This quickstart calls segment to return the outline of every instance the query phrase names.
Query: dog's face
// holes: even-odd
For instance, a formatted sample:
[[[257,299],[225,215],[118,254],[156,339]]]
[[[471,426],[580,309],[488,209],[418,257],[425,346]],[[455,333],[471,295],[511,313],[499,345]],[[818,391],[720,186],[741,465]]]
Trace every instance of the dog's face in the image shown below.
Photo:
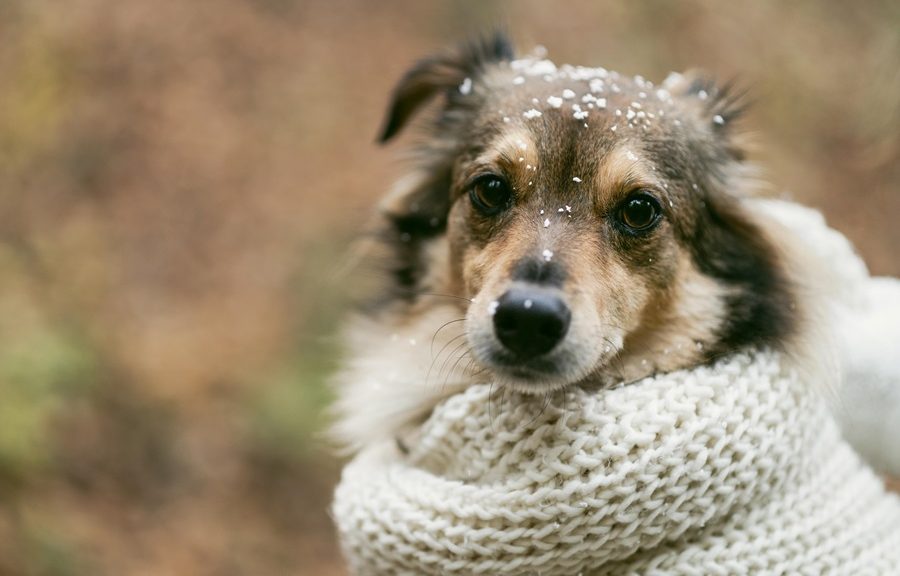
[[[409,316],[429,306],[414,296],[426,291],[457,295],[470,301],[464,309],[467,341],[476,360],[500,383],[524,391],[544,392],[577,382],[606,384],[695,364],[745,344],[775,344],[789,329],[790,298],[774,252],[739,204],[743,157],[730,128],[738,109],[728,95],[703,79],[674,76],[661,87],[603,70],[556,66],[539,58],[512,60],[500,38],[456,54],[425,60],[398,86],[384,138],[391,137],[421,102],[441,90],[448,98],[423,147],[420,165],[387,206],[399,265],[396,276]]]

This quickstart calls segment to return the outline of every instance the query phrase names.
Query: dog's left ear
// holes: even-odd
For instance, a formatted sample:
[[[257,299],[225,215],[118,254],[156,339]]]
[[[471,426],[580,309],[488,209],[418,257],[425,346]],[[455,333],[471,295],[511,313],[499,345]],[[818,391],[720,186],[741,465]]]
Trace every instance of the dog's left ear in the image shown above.
[[[418,109],[439,92],[443,92],[448,95],[448,103],[453,101],[452,90],[464,95],[470,92],[474,80],[488,64],[514,59],[513,47],[504,33],[497,31],[491,35],[465,44],[452,51],[446,52],[421,60],[409,70],[395,87],[385,122],[379,138],[382,143],[389,140],[399,132]]]
[[[733,129],[735,123],[744,113],[749,106],[745,91],[737,89],[733,81],[718,85],[712,76],[700,70],[690,70],[680,74],[672,73],[662,85],[676,98],[685,101],[695,110],[701,121],[707,123],[714,131],[723,137],[728,150],[736,159],[742,160],[745,154],[739,131]]]

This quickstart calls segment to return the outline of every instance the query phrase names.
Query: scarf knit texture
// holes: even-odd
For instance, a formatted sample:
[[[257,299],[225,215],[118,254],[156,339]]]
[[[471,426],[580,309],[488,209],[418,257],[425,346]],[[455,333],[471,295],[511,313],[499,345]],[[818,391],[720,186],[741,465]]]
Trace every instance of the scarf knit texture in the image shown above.
[[[477,574],[604,575],[608,574],[709,575],[723,574],[900,575],[900,501],[844,440],[825,388],[781,353],[762,350],[736,354],[710,365],[650,377],[629,385],[597,391],[574,388],[550,395],[547,402],[477,384],[449,398],[434,409],[408,454],[401,454],[393,442],[377,441],[364,448],[345,468],[332,509],[351,573],[362,575],[456,575]],[[847,273],[861,278],[865,271],[851,263]],[[798,211],[801,220],[812,216]]]

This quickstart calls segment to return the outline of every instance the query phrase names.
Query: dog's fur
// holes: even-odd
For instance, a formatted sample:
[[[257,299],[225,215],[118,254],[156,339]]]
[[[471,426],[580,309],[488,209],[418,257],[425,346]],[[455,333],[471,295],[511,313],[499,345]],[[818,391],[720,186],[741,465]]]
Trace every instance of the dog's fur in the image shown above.
[[[414,152],[413,167],[382,204],[383,220],[374,250],[390,263],[387,286],[350,328],[350,360],[341,376],[338,434],[352,444],[399,432],[403,426],[426,415],[442,396],[476,382],[490,382],[498,389],[546,395],[567,386],[605,386],[706,362],[745,347],[789,347],[802,321],[789,265],[776,229],[744,207],[754,181],[736,125],[742,99],[698,74],[671,75],[662,86],[599,69],[555,66],[538,54],[518,61],[502,34],[418,62],[397,85],[380,140],[389,141],[430,98],[443,95],[441,106]],[[492,318],[496,300],[511,286],[524,284],[554,293],[571,308],[571,326],[562,342],[540,358],[510,360],[493,331]],[[469,193],[484,174],[498,175],[512,190],[512,199],[497,215],[485,216],[474,205]],[[621,224],[622,204],[637,193],[651,195],[661,209],[657,224],[639,233]]]

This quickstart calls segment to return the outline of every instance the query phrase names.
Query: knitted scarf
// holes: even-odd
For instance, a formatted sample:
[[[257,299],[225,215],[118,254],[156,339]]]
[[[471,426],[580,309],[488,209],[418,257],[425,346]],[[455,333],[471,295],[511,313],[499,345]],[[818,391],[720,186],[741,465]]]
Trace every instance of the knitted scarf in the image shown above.
[[[389,444],[370,446],[346,467],[333,507],[346,556],[355,574],[618,574],[900,574],[900,499],[885,493],[882,483],[845,443],[815,382],[804,381],[775,353],[737,355],[713,366],[656,376],[620,388],[591,393],[576,388],[559,394],[546,404],[518,395],[506,396],[502,408],[486,386],[475,386],[441,404],[425,425],[420,440],[405,457]]]

